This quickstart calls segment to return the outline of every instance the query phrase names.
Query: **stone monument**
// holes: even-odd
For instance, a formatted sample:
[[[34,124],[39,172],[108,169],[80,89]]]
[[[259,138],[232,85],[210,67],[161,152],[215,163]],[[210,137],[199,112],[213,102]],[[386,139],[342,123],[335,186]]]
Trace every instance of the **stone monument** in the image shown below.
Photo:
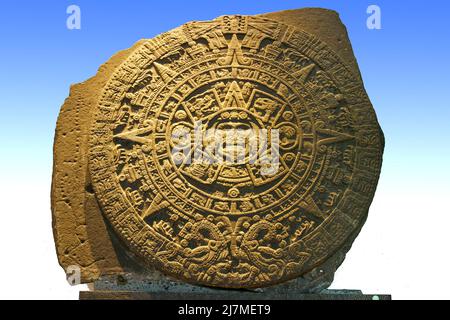
[[[131,48],[118,53],[99,69],[97,75],[83,83],[72,86],[58,119],[55,138],[52,189],[53,230],[59,262],[66,271],[78,270],[81,283],[90,283],[93,292],[143,292],[156,299],[170,292],[174,298],[190,294],[215,293],[217,288],[229,288],[221,294],[231,298],[235,289],[249,289],[248,294],[321,293],[331,284],[335,271],[339,267],[366,219],[380,173],[384,140],[374,111],[365,91],[346,31],[335,12],[322,9],[301,9],[253,16],[234,15],[222,16],[211,21],[191,22],[151,39],[140,40]]]

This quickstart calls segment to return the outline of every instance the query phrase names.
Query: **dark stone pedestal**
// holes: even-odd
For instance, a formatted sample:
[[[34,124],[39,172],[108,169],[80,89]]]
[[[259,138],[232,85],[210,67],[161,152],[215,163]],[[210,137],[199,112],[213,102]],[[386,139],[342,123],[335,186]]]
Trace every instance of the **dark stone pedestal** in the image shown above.
[[[303,279],[295,279],[279,285],[263,288],[243,290],[214,288],[194,285],[179,281],[156,273],[143,277],[133,274],[125,274],[117,276],[107,276],[99,279],[89,286],[90,291],[81,291],[79,296],[80,300],[189,300],[391,300],[391,295],[364,294],[359,290],[334,290],[326,289],[331,283],[324,282],[321,288],[322,281],[317,284],[312,291],[306,291]]]
[[[391,300],[391,295],[382,295],[364,294],[358,290],[324,290],[320,293],[313,294],[297,293],[292,291],[283,293],[279,292],[252,292],[236,290],[223,290],[217,289],[215,293],[207,292],[159,292],[155,291],[151,292],[133,291],[81,291],[79,296],[80,300]]]

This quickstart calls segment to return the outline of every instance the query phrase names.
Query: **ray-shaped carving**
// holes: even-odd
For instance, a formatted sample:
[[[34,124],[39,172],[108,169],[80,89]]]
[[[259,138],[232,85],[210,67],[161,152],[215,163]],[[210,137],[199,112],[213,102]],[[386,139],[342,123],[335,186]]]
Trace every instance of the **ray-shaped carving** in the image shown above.
[[[118,138],[135,142],[142,144],[148,144],[151,142],[150,137],[147,136],[152,133],[153,131],[153,126],[149,126],[151,127],[146,127],[124,132],[114,135],[114,138]],[[145,134],[146,136],[141,136]]]
[[[317,136],[317,144],[318,146],[322,145],[335,143],[348,140],[354,139],[354,136],[329,129],[318,129],[316,130]]]
[[[326,219],[327,215],[323,213],[319,207],[318,207],[313,198],[309,195],[303,200],[299,202],[298,207],[299,207],[309,213],[321,219]]]
[[[233,81],[231,84],[229,89],[222,104],[222,108],[238,108],[240,109],[245,108],[245,103],[241,89],[236,81]]]
[[[171,77],[172,78],[177,74],[169,68],[159,63],[155,62],[154,63],[154,68],[156,72],[166,84],[167,83],[170,81]]]
[[[309,76],[315,67],[315,65],[313,64],[309,64],[311,65],[306,66],[300,70],[294,73],[294,77],[298,78],[302,83],[306,83],[307,80]]]
[[[144,219],[162,209],[166,208],[169,204],[163,197],[161,194],[157,194],[148,207],[141,214],[141,218]]]

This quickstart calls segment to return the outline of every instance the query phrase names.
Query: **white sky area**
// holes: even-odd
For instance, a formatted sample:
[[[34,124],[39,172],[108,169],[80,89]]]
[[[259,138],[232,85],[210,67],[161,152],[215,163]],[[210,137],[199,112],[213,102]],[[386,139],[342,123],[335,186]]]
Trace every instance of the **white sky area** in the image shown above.
[[[450,280],[447,272],[450,268],[450,257],[448,253],[450,216],[447,209],[446,200],[450,194],[450,188],[446,185],[421,186],[406,179],[390,177],[388,161],[385,172],[382,176],[367,222],[354,244],[342,266],[338,269],[332,288],[339,289],[359,289],[368,294],[392,294],[394,299],[444,299],[450,297],[448,290]],[[29,174],[22,172],[14,175],[10,174],[0,188],[3,199],[2,231],[0,237],[2,262],[0,266],[0,271],[3,276],[0,291],[0,299],[78,299],[79,290],[87,290],[85,285],[72,287],[66,282],[64,272],[58,264],[55,251],[51,226],[50,195],[50,172],[43,171],[39,174]]]

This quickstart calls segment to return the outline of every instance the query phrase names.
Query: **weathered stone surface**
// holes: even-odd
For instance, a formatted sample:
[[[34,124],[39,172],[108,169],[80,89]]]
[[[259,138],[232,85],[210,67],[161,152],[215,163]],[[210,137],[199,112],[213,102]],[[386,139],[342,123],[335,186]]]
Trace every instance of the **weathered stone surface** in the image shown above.
[[[260,15],[261,17],[276,20],[280,22],[297,28],[317,37],[322,41],[326,43],[328,47],[334,51],[352,71],[354,75],[360,79],[360,73],[346,29],[342,23],[337,12],[331,10],[318,8],[302,8],[304,9],[288,10],[264,14]]]
[[[87,159],[89,134],[92,112],[103,87],[114,70],[142,41],[140,41],[131,48],[118,53],[112,57],[109,61],[100,67],[96,76],[82,83],[71,86],[70,95],[66,100],[60,112],[55,133],[54,152],[54,163],[52,183],[51,201],[53,217],[53,226],[55,242],[59,262],[66,271],[69,266],[78,266],[82,269],[82,282],[91,282],[97,279],[100,275],[120,272],[123,268],[119,262],[116,251],[111,241],[110,233],[96,201],[90,181]]]
[[[279,283],[296,277],[305,292],[320,291],[331,284],[335,270],[341,263],[364,222],[376,185],[381,164],[383,137],[362,85],[358,68],[344,27],[335,12],[321,9],[300,9],[267,14],[252,18],[231,16],[205,23],[191,23],[151,40],[142,40],[130,49],[116,55],[101,68],[95,77],[82,84],[74,86],[61,111],[56,132],[52,203],[55,239],[60,264],[65,268],[71,265],[81,265],[83,282],[92,282],[102,275],[132,272],[151,279],[160,273],[140,270],[140,265],[157,268],[170,275],[192,283],[226,287],[258,287]],[[266,99],[278,90],[279,99],[287,98],[289,89],[267,85],[276,68],[267,73],[268,80],[252,77],[246,78],[240,73],[249,66],[248,61],[283,61],[311,95],[303,99],[314,111],[311,146],[297,142],[298,154],[307,154],[306,148],[322,147],[321,151],[313,154],[323,160],[310,163],[322,172],[310,181],[312,192],[291,192],[301,196],[292,208],[278,194],[290,192],[282,185],[259,184],[258,189],[273,190],[274,202],[281,209],[260,208],[259,213],[244,206],[215,213],[210,206],[200,206],[189,214],[189,210],[199,204],[200,198],[187,206],[178,207],[179,203],[194,198],[193,193],[183,197],[165,192],[174,180],[152,182],[161,172],[150,179],[146,166],[159,163],[156,158],[148,157],[158,142],[149,138],[157,133],[155,119],[161,122],[166,118],[140,113],[139,109],[155,104],[143,99],[155,99],[154,93],[161,88],[170,88],[172,79],[194,71],[193,64],[202,62],[202,50],[214,56],[217,63],[216,68],[202,67],[209,70],[230,69],[230,76],[223,78],[225,89],[216,101],[220,107],[241,111],[244,104],[251,108],[249,98],[245,99],[244,87],[255,84]],[[229,182],[213,188],[235,185],[221,199],[230,204],[258,198],[258,191],[242,199],[231,176],[224,176]],[[189,76],[191,86],[204,93],[208,92],[194,76]],[[285,107],[295,118],[301,116],[295,101]],[[273,67],[258,64],[255,69],[263,73]],[[211,185],[202,180],[200,190],[208,192]],[[186,54],[186,61],[176,63],[180,58],[180,47]],[[91,172],[87,169],[87,155],[90,151]],[[231,233],[219,231],[229,223]],[[249,236],[259,232],[266,232],[266,241],[263,235]],[[301,167],[292,165],[292,170],[297,173]],[[178,204],[170,204],[170,199],[178,199]],[[292,220],[282,218],[293,215],[298,217]],[[251,119],[257,112],[246,113]],[[302,128],[301,134],[307,137],[308,133]],[[169,185],[156,192],[165,182]],[[114,240],[117,232],[122,241]],[[274,215],[281,217],[275,224]],[[184,185],[177,181],[177,189]],[[282,80],[289,78],[287,71]],[[87,145],[90,134],[91,148]],[[161,94],[167,98],[174,94]]]

